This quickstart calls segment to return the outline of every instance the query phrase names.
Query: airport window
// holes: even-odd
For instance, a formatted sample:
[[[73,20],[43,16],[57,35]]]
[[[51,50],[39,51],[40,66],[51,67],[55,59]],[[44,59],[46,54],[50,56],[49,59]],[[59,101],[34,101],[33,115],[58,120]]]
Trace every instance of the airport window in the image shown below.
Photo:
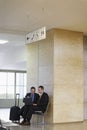
[[[16,73],[16,93],[20,93],[20,98],[23,98],[26,93],[26,73]]]
[[[20,93],[20,98],[23,98],[26,93],[26,72],[0,72],[0,99],[14,99],[16,93]]]

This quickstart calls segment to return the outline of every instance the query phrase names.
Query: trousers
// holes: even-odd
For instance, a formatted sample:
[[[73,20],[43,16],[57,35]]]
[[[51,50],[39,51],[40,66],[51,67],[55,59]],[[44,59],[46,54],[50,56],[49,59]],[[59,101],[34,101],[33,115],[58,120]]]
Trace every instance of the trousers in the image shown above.
[[[28,113],[30,106],[26,105],[24,105],[20,110],[20,115],[22,116],[25,121],[26,119],[27,113]]]
[[[33,115],[35,111],[42,111],[41,107],[37,106],[30,106],[29,110],[26,116],[26,118],[30,123],[31,117],[32,119],[32,113]]]

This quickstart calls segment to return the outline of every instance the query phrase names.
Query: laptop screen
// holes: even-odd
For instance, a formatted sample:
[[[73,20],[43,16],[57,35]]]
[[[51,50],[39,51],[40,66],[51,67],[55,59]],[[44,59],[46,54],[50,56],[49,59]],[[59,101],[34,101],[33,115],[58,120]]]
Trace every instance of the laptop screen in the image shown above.
[[[30,97],[26,98],[23,98],[23,103],[24,101],[25,105],[32,105],[32,98]]]

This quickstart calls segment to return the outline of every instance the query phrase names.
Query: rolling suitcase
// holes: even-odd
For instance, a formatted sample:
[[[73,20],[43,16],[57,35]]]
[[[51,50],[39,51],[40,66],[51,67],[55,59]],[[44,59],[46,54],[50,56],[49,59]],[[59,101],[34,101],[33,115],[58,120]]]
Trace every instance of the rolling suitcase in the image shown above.
[[[16,94],[15,99],[15,106],[12,106],[10,110],[10,115],[9,119],[13,122],[21,120],[20,119],[20,114],[19,113],[20,109],[19,104],[19,100],[20,94]]]

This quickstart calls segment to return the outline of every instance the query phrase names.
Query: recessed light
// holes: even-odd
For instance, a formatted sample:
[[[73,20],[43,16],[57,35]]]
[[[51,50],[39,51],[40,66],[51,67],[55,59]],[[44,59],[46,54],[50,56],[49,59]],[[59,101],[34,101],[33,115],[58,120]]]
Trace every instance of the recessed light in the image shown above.
[[[9,42],[6,40],[0,40],[0,44],[4,44]]]

